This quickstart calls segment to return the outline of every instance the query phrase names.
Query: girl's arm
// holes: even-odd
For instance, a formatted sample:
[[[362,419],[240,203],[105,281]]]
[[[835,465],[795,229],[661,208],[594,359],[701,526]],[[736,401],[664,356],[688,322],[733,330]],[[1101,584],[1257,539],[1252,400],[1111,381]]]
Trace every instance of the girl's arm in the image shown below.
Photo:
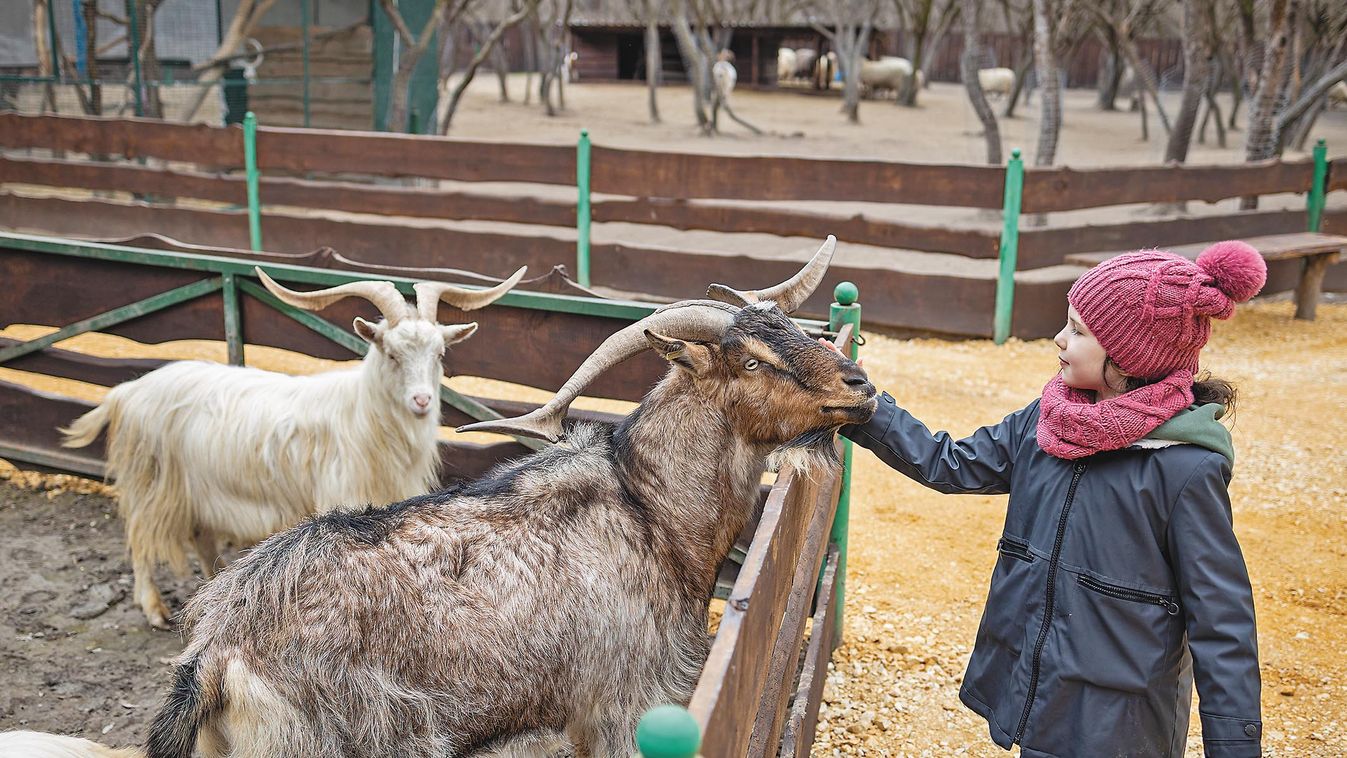
[[[1169,551],[1183,608],[1198,695],[1205,754],[1212,758],[1255,758],[1261,755],[1260,679],[1253,600],[1246,565],[1234,533],[1228,490],[1230,467],[1224,456],[1213,453],[1198,465],[1179,496],[1170,519],[1168,534]]]
[[[875,414],[868,423],[842,427],[841,434],[875,453],[882,461],[907,476],[935,490],[948,493],[1002,494],[1009,491],[1014,451],[1024,434],[1037,402],[1008,416],[998,424],[981,428],[965,439],[955,440],[946,432],[931,433],[926,426],[897,404],[887,392],[882,394]]]

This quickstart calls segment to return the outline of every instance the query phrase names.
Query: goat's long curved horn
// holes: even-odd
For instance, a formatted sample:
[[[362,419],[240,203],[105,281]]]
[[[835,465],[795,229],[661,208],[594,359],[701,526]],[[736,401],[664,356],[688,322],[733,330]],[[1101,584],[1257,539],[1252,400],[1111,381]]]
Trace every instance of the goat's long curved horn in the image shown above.
[[[299,292],[288,289],[274,281],[258,266],[254,270],[263,284],[274,296],[293,306],[308,310],[319,310],[344,298],[353,296],[363,298],[375,305],[390,326],[394,326],[409,315],[409,305],[392,283],[387,281],[358,281],[310,292]]]
[[[741,291],[719,284],[713,284],[708,289],[708,297],[714,300],[740,306],[763,301],[773,302],[785,313],[794,312],[815,290],[824,278],[836,246],[836,237],[829,235],[814,256],[801,270],[788,280],[772,287],[759,290]]]
[[[421,319],[432,322],[436,320],[439,301],[442,299],[461,310],[468,311],[484,307],[497,300],[517,285],[527,271],[527,266],[523,266],[498,285],[487,289],[468,288],[440,282],[420,282],[413,286],[417,297],[417,312]]]
[[[718,302],[703,300],[676,302],[661,308],[645,318],[626,327],[607,338],[581,365],[548,403],[523,416],[475,423],[457,428],[459,432],[480,431],[532,437],[555,442],[562,436],[562,422],[570,405],[590,383],[605,371],[650,347],[643,333],[648,330],[685,340],[718,341],[730,326],[738,309]]]

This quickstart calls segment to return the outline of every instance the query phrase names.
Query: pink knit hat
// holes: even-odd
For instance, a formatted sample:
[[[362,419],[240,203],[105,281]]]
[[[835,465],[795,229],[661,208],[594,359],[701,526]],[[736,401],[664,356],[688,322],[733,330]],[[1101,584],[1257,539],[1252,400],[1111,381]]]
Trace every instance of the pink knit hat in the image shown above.
[[[1067,297],[1113,362],[1128,375],[1149,379],[1161,378],[1181,369],[1197,372],[1198,354],[1210,336],[1211,318],[1226,319],[1233,315],[1235,303],[1245,302],[1258,293],[1266,281],[1266,262],[1252,246],[1240,241],[1224,241],[1210,246],[1194,261],[1160,250],[1146,250],[1117,256],[1102,263],[1081,276],[1070,289]]]

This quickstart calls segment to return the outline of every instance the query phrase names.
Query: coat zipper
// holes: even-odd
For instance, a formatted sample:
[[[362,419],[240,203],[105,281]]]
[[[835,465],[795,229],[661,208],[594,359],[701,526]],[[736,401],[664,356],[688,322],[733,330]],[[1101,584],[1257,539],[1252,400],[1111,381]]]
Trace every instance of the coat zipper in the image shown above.
[[[1087,575],[1081,574],[1078,578],[1078,583],[1090,590],[1114,598],[1134,602],[1157,605],[1163,608],[1171,615],[1177,615],[1180,609],[1177,603],[1170,597],[1152,593],[1121,587],[1103,582]]]
[[[1046,641],[1055,604],[1055,581],[1061,550],[1065,535],[1067,521],[1079,482],[1086,468],[1085,462],[1077,462],[1074,467],[1073,474],[1059,521],[1048,569],[1044,615],[1031,660],[1031,676],[1025,704],[1013,742],[1020,743],[1027,725],[1039,681],[1042,651]]]

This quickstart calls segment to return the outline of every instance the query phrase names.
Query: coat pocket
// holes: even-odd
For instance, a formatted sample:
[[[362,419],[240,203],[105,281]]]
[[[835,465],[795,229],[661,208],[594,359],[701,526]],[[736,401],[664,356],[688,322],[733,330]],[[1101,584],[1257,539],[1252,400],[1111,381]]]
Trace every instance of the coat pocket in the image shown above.
[[[1026,542],[1007,536],[998,541],[998,558],[993,574],[981,625],[979,637],[988,637],[1018,655],[1025,645],[1027,624],[1036,616],[1033,607],[1037,607],[1042,595],[1047,562],[1038,560]]]
[[[998,542],[998,552],[1008,557],[1028,563],[1032,563],[1036,558],[1029,549],[1028,543],[1008,537],[1003,537]]]
[[[1177,640],[1181,639],[1183,624],[1179,606],[1172,595],[1137,589],[1083,573],[1074,575],[1064,572],[1059,578],[1063,627],[1060,637],[1061,674],[1064,679],[1081,681],[1097,687],[1137,694],[1147,692],[1152,681],[1172,675],[1181,653]]]

